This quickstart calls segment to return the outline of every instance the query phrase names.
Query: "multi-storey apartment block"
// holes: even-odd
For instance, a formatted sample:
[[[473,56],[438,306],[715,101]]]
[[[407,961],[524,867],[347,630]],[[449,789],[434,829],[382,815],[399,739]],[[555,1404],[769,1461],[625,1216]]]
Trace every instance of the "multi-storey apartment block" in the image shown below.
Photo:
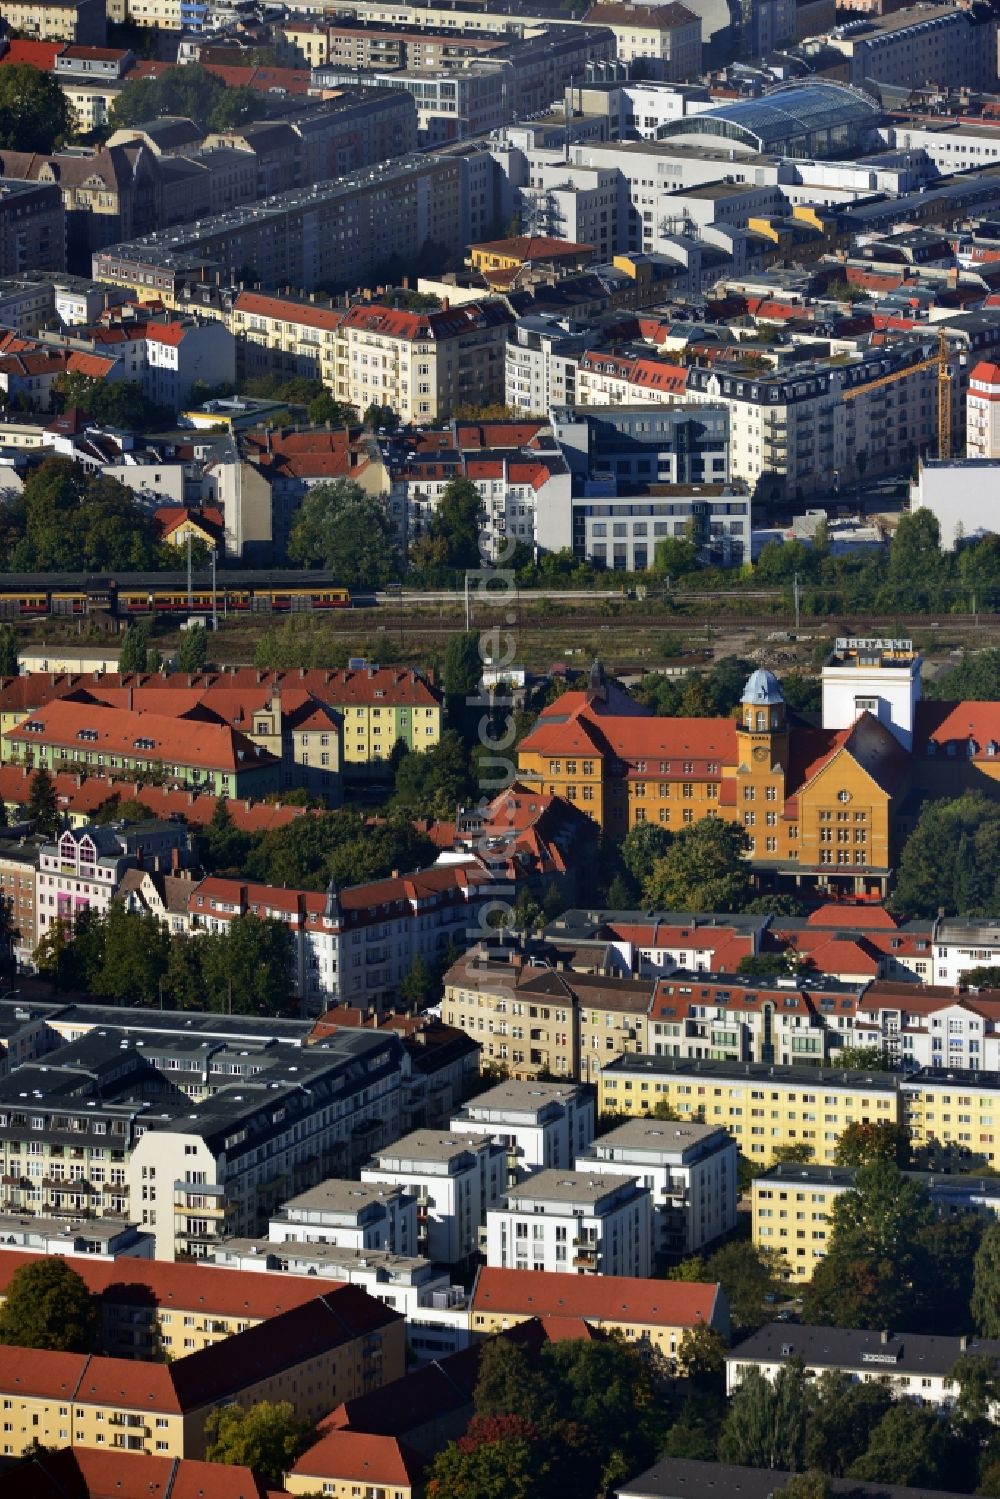
[[[577,1172],[617,1175],[634,1169],[636,1183],[649,1189],[652,1203],[653,1250],[656,1257],[689,1255],[700,1251],[704,1246],[734,1230],[737,1219],[737,1147],[725,1128],[708,1124],[639,1119],[627,1121],[602,1135],[576,1161]]]
[[[421,1129],[379,1150],[361,1172],[362,1182],[395,1184],[406,1188],[417,1200],[419,1248],[429,1259],[451,1265],[466,1260],[479,1246],[480,1231],[489,1210],[501,1200],[506,1180],[506,1154],[504,1148],[481,1136]]]
[[[485,1135],[507,1150],[507,1182],[511,1185],[538,1170],[549,1168],[567,1168],[592,1143],[595,1126],[595,1101],[592,1091],[576,1084],[541,1081],[523,1082],[509,1079],[467,1101],[460,1113],[452,1117],[452,1129],[460,1133]]]
[[[545,1169],[507,1191],[506,1202],[487,1213],[486,1250],[488,1266],[504,1269],[575,1273],[582,1275],[643,1277],[650,1274],[652,1245],[652,1215],[650,1191],[629,1175]]]

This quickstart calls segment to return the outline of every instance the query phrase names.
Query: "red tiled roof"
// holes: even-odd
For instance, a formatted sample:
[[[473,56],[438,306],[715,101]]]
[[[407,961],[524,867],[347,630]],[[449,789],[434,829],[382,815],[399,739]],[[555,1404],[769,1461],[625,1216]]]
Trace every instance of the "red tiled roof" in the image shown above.
[[[290,1308],[313,1301],[317,1296],[336,1289],[341,1282],[287,1274],[250,1274],[210,1264],[143,1260],[111,1261],[81,1257],[71,1262],[91,1293],[107,1303],[146,1305],[199,1311],[203,1314],[263,1320],[281,1314]],[[39,1255],[13,1248],[0,1248],[0,1295],[5,1295],[13,1275],[24,1265],[36,1261]]]
[[[343,1483],[382,1486],[400,1489],[413,1486],[420,1481],[424,1464],[419,1454],[394,1437],[335,1429],[326,1431],[317,1442],[300,1457],[291,1470],[294,1475]]]
[[[1000,703],[984,701],[943,702],[924,700],[917,704],[914,731],[914,750],[926,756],[929,744],[933,743],[939,753],[950,744],[955,745],[961,758],[969,758],[969,747],[971,741],[973,759],[997,758],[1000,753]],[[988,750],[991,744],[995,747],[991,756]]]
[[[0,64],[27,64],[45,72],[53,71],[56,56],[62,51],[64,44],[57,42],[10,39],[0,59]]]
[[[238,771],[274,765],[277,759],[227,724],[200,720],[194,733],[191,722],[148,711],[111,708],[98,703],[55,700],[8,732],[8,740],[124,755],[127,759],[149,758],[191,766]],[[151,740],[152,748],[136,748],[136,740]],[[95,739],[81,740],[80,731],[94,731]],[[28,727],[32,723],[40,726],[36,732]]]
[[[809,914],[807,919],[809,927],[830,927],[842,930],[845,926],[850,927],[879,928],[886,930],[895,930],[898,924],[893,916],[882,906],[875,905],[851,908],[849,913],[845,913],[844,907],[825,903]]]
[[[344,314],[342,310],[306,302],[298,302],[250,291],[240,291],[234,306],[236,311],[330,331],[335,330],[343,320]]]
[[[478,1273],[471,1304],[472,1312],[508,1313],[531,1317],[575,1317],[591,1322],[626,1322],[632,1325],[687,1327],[711,1323],[718,1310],[719,1285],[713,1283],[681,1282],[620,1277],[581,1277],[553,1272],[512,1270],[483,1266]]]

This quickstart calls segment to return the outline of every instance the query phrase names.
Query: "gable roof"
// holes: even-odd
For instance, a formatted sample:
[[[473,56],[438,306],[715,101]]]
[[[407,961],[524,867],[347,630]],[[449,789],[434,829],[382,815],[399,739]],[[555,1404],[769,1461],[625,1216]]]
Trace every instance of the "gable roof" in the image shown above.
[[[382,1485],[398,1489],[418,1484],[425,1466],[422,1457],[395,1437],[338,1429],[329,1429],[298,1459],[291,1470],[294,1475],[364,1485]]]
[[[592,1323],[610,1322],[669,1327],[689,1327],[711,1323],[719,1308],[720,1285],[713,1283],[650,1280],[627,1277],[582,1277],[554,1272],[513,1270],[482,1266],[478,1273],[472,1295],[471,1312],[506,1313],[529,1317],[579,1318]]]

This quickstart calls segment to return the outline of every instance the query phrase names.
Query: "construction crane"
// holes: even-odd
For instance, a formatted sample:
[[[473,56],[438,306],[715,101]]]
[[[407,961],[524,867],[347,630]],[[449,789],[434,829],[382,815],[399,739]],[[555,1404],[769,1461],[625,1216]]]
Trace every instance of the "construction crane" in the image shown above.
[[[898,370],[842,391],[843,399],[848,400],[879,387],[898,382],[919,371],[933,369],[937,370],[938,414],[938,458],[947,461],[952,457],[952,374],[949,347],[945,330],[941,329],[938,334],[938,348],[934,355]]]

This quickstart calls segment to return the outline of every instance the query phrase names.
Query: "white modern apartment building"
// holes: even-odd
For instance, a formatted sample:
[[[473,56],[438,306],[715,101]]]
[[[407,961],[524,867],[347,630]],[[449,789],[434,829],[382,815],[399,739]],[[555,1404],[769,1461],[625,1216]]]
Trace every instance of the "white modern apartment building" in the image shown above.
[[[478,1250],[481,1228],[488,1212],[502,1198],[506,1176],[506,1153],[503,1147],[476,1134],[419,1129],[378,1152],[361,1171],[361,1181],[387,1183],[404,1187],[417,1201],[418,1251],[434,1262],[457,1265]]]
[[[995,534],[1000,528],[997,512],[997,487],[1000,480],[1000,458],[970,456],[964,459],[945,461],[930,459],[922,462],[917,477],[910,484],[910,510],[927,508],[938,521],[941,550],[952,551],[963,539],[972,539],[981,534]],[[972,435],[973,443],[984,448],[992,444],[993,415],[986,419],[977,419]]]
[[[651,1269],[652,1208],[650,1190],[638,1185],[634,1176],[547,1169],[508,1191],[505,1204],[487,1213],[486,1263],[493,1268],[526,1269],[593,1275],[647,1277]]]
[[[414,1254],[417,1242],[417,1199],[398,1186],[329,1177],[314,1187],[290,1199],[269,1223],[269,1241],[275,1244],[297,1243],[318,1244],[357,1251],[381,1250],[405,1256]]]
[[[468,1101],[451,1121],[451,1128],[459,1133],[484,1135],[507,1151],[507,1185],[513,1185],[526,1176],[547,1168],[570,1168],[575,1156],[586,1150],[594,1139],[596,1105],[593,1092],[580,1084],[507,1080]]]
[[[636,1183],[651,1192],[653,1247],[655,1256],[681,1256],[696,1253],[737,1226],[737,1146],[730,1133],[715,1125],[636,1118],[625,1122],[595,1140],[576,1161],[577,1172],[614,1175],[634,1170]]]

